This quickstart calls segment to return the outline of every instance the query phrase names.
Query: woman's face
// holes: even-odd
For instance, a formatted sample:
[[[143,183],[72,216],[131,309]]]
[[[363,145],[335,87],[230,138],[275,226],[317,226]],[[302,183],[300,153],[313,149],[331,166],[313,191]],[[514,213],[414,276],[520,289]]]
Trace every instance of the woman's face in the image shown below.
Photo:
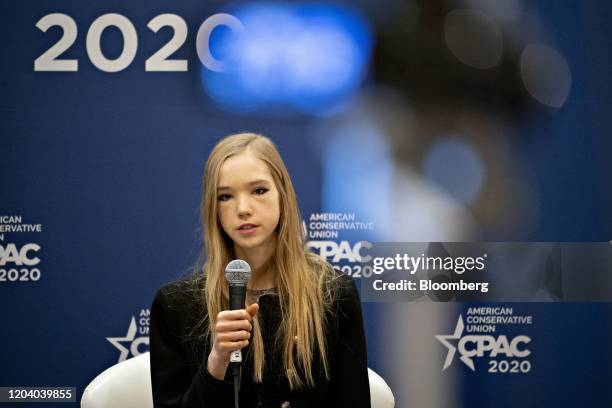
[[[276,229],[280,218],[279,194],[267,165],[247,150],[242,153],[228,158],[223,163],[220,170],[217,195],[219,220],[223,229],[232,240],[236,250],[248,252],[256,249],[271,250],[270,246],[275,245]]]

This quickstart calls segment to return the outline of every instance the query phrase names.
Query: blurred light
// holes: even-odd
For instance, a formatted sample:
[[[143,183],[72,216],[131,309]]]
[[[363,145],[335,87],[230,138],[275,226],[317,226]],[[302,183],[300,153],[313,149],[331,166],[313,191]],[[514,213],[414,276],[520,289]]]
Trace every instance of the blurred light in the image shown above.
[[[502,34],[495,22],[482,13],[465,9],[451,11],[446,16],[444,23],[444,35],[446,43],[449,49],[455,56],[459,60],[463,63],[472,67],[480,69],[485,69],[495,67],[499,62],[501,58],[503,49],[503,43]]]
[[[333,129],[320,129],[326,136],[320,138],[323,144],[324,164],[323,207],[324,211],[345,211],[358,213],[361,218],[374,223],[376,234],[384,234],[388,227],[390,210],[393,198],[393,193],[391,189],[393,167],[388,145],[385,135],[376,123],[366,118],[357,118],[353,117]],[[365,235],[363,231],[356,231],[354,237],[372,239]],[[347,236],[351,236],[352,231],[347,231]]]
[[[501,1],[481,0],[469,0],[468,3],[471,6],[480,10],[497,21],[504,23],[510,23],[518,20],[521,16],[523,7],[520,0],[505,0]]]
[[[413,169],[412,158],[421,157],[421,145],[424,141],[420,125],[422,119],[392,89],[379,87],[369,89],[360,96],[341,117],[319,122],[313,129],[313,139],[318,141],[324,160],[324,206],[326,210],[339,211],[348,210],[357,213],[361,219],[374,223],[373,240],[402,242],[459,241],[472,239],[476,230],[474,219],[464,205],[437,186],[423,179],[421,172]],[[363,239],[364,233],[359,230],[354,236],[358,239]]]
[[[542,104],[555,108],[560,108],[566,101],[571,88],[571,72],[568,64],[564,57],[558,52],[549,46],[542,44],[529,44],[524,49],[521,56],[520,67],[521,76],[526,89],[532,97]]]
[[[469,203],[475,200],[481,191],[485,178],[483,162],[478,152],[464,140],[454,137],[449,137],[435,144],[428,152],[423,165],[423,172],[426,179],[437,185],[443,190],[451,194],[454,198],[463,203]]]
[[[390,240],[401,242],[443,242],[469,240],[473,238],[475,224],[469,212],[460,202],[450,195],[440,190],[438,186],[429,182],[408,168],[397,167],[394,177],[393,190],[393,211],[389,215],[393,229],[389,236]]]
[[[499,218],[495,226],[495,230],[499,231],[502,235],[510,237],[531,237],[536,231],[540,222],[540,204],[541,200],[537,189],[532,185],[534,176],[525,179],[516,177],[504,177],[504,186],[506,199],[503,204],[503,214]],[[520,196],[520,200],[515,198]]]
[[[227,35],[216,36],[211,35],[211,48],[219,48],[227,51],[223,73],[202,69],[202,79],[204,87],[213,100],[222,107],[237,112],[266,109],[277,114],[297,109],[306,113],[323,114],[347,103],[355,93],[365,75],[371,48],[371,34],[363,19],[350,9],[327,5],[284,5],[262,4],[245,6],[234,13],[244,28],[244,35],[236,35],[237,30]]]

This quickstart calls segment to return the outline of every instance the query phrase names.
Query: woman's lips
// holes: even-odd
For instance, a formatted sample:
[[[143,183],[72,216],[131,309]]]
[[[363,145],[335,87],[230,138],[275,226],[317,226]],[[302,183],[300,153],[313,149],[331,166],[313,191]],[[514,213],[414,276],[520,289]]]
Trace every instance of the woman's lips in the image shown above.
[[[243,228],[242,226],[236,230],[242,235],[251,235],[255,233],[258,230],[259,226],[252,224],[247,224],[251,227],[249,228]]]

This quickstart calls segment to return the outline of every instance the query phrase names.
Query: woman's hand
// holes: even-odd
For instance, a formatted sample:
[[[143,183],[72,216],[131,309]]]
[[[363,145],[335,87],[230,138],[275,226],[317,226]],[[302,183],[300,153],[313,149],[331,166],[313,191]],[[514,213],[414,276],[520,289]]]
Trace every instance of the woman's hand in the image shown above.
[[[215,327],[215,335],[212,349],[207,361],[207,368],[209,373],[214,377],[223,381],[230,360],[230,356],[233,351],[243,348],[247,346],[251,337],[252,326],[251,321],[258,311],[259,307],[258,303],[253,303],[245,309],[223,311],[218,314]]]

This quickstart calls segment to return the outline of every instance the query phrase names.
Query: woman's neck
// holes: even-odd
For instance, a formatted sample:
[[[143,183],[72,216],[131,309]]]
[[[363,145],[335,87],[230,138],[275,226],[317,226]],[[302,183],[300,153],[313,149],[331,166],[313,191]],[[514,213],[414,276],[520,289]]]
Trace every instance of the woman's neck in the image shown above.
[[[253,270],[251,278],[248,285],[247,284],[247,289],[252,290],[262,290],[269,289],[275,287],[276,281],[276,274],[274,268],[266,268],[263,270]]]
[[[272,242],[273,245],[268,245],[252,248],[243,248],[235,247],[234,250],[236,256],[241,259],[245,260],[251,268],[252,274],[247,288],[251,290],[257,290],[268,289],[274,287],[276,283],[276,270],[269,267],[271,259],[275,251],[276,246],[276,242]]]

